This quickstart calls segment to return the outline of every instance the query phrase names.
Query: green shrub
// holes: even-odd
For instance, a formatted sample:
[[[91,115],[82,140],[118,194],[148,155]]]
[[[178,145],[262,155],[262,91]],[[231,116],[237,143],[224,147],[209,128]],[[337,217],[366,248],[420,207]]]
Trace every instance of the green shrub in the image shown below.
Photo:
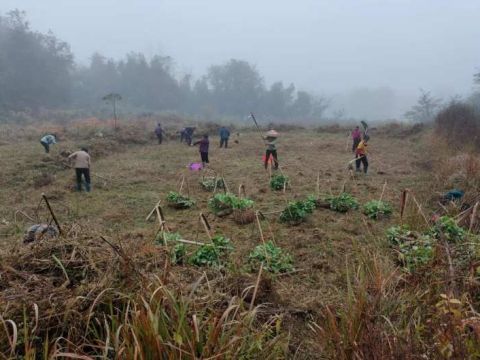
[[[315,210],[317,206],[317,198],[313,195],[309,195],[305,201],[303,202],[304,204],[305,211],[308,213],[313,213],[313,210]]]
[[[351,209],[357,209],[358,207],[358,201],[351,195],[347,193],[343,193],[338,196],[330,196],[326,198],[326,201],[330,204],[330,208],[335,211],[339,212],[344,213]]]
[[[171,259],[172,263],[177,264],[182,264],[185,262],[186,258],[187,249],[186,245],[182,243],[177,243],[173,248],[171,254]]]
[[[224,187],[224,183],[223,178],[213,177],[209,177],[207,178],[203,178],[200,182],[200,183],[205,190],[209,191],[213,191],[216,189],[223,189]]]
[[[305,205],[304,201],[296,201],[288,203],[287,207],[282,211],[279,218],[281,222],[285,223],[298,224],[305,221],[308,214]]]
[[[288,272],[293,270],[293,260],[291,256],[283,251],[282,249],[276,246],[270,241],[266,243],[256,246],[252,252],[248,255],[248,261],[252,269],[253,270],[258,268],[260,263],[264,263],[263,264],[264,269],[268,271],[273,273],[277,273]]]
[[[442,216],[437,221],[433,227],[429,230],[428,234],[438,239],[443,235],[447,241],[452,242],[456,242],[460,241],[464,239],[466,233],[464,229],[457,225],[454,219],[450,217],[446,216]]]
[[[365,216],[366,215],[372,219],[377,219],[391,215],[392,211],[392,209],[391,205],[385,202],[378,200],[373,200],[366,203],[363,208]]]
[[[407,269],[411,272],[416,270],[417,268],[428,264],[432,259],[434,255],[434,245],[435,241],[428,236],[425,235],[410,241],[401,242],[399,245],[399,260],[403,265]]]
[[[289,182],[289,178],[286,176],[282,174],[276,174],[271,177],[270,184],[270,188],[277,191],[282,190],[288,186]]]
[[[155,244],[160,245],[168,244],[170,242],[176,241],[183,238],[182,237],[179,232],[174,232],[162,231],[157,234],[157,235],[155,239]]]
[[[224,259],[233,248],[231,244],[229,239],[219,235],[212,238],[212,243],[203,245],[197,248],[197,249],[190,258],[189,261],[192,265],[201,266],[218,267],[222,265],[224,261]]]
[[[409,229],[410,228],[406,225],[401,225],[403,226],[393,226],[388,229],[387,228],[386,234],[387,238],[391,245],[398,245],[407,239],[411,238],[413,234]]]
[[[235,195],[230,193],[224,194],[217,194],[213,197],[208,200],[208,205],[212,212],[218,214],[227,210],[239,209],[242,210],[252,208],[254,204],[254,201],[247,198],[240,198]]]
[[[176,192],[170,191],[167,195],[166,199],[169,204],[170,205],[177,208],[184,209],[193,207],[195,205],[195,201],[191,200],[191,199]]]

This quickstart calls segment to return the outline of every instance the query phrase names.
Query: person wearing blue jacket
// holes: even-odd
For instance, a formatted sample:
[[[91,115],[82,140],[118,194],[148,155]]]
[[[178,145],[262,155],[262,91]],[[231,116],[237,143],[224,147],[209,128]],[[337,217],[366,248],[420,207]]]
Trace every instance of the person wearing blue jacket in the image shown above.
[[[220,148],[222,148],[224,144],[226,149],[227,147],[228,149],[228,142],[230,135],[230,131],[224,126],[222,126],[219,131],[220,141]]]

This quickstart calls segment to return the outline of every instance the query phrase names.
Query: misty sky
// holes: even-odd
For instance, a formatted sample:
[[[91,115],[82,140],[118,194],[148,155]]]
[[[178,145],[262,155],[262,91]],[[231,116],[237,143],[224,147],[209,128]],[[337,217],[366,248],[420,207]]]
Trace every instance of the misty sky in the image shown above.
[[[179,73],[191,72],[196,76],[202,75],[210,64],[226,62],[230,58],[245,59],[255,64],[268,83],[278,80],[295,83],[298,88],[329,96],[346,93],[362,87],[374,88],[389,87],[401,98],[415,99],[421,87],[443,97],[455,94],[467,94],[472,88],[472,74],[480,70],[480,0],[210,0],[0,0],[0,13],[16,8],[27,11],[32,28],[42,31],[52,30],[58,37],[69,42],[78,62],[87,63],[91,54],[97,51],[109,57],[120,58],[130,51],[140,51],[150,56],[156,53],[173,56]]]

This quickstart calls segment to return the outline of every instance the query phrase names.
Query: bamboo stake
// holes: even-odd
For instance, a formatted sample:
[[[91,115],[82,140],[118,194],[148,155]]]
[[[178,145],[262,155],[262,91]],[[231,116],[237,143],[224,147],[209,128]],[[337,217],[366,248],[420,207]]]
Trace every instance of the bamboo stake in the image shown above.
[[[473,208],[473,210],[471,215],[469,228],[469,232],[471,232],[475,223],[477,211],[479,203],[480,202],[476,202]]]
[[[258,211],[256,211],[255,216],[256,214],[257,226],[258,226],[261,238],[263,244],[265,244],[265,241],[262,228],[261,225],[259,217],[260,212]]]
[[[155,206],[150,212],[147,216],[145,221],[149,221],[149,220],[151,217],[155,212],[157,207],[160,205],[161,201],[160,199],[156,204]]]
[[[53,220],[55,223],[59,231],[59,235],[63,235],[63,232],[59,223],[52,209],[48,200],[48,199],[44,193],[42,193],[42,197],[44,200],[51,215]]]
[[[382,201],[386,188],[387,184],[387,182],[386,180],[383,186],[382,192],[379,200]]]
[[[250,304],[249,310],[251,311],[253,308],[256,297],[260,282],[263,269],[263,263],[261,263],[260,266],[256,282],[252,298]]]
[[[320,194],[320,169],[317,173],[316,187],[316,191],[317,197],[318,198]]]
[[[203,213],[200,213],[200,220],[202,223],[206,232],[208,237],[209,237],[210,241],[212,241],[211,230],[211,228],[209,224],[207,219]]]

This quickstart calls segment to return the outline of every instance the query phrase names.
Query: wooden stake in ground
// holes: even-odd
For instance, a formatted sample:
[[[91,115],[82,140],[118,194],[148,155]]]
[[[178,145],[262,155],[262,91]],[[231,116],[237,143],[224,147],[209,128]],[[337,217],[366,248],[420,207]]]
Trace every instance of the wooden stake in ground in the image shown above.
[[[51,207],[47,197],[44,193],[42,193],[42,197],[45,202],[50,213],[52,217],[52,218],[56,225],[59,231],[59,235],[63,235],[63,232],[59,223]]]
[[[253,308],[256,297],[261,279],[261,277],[263,269],[263,261],[260,265],[260,266],[256,282],[250,305],[249,310],[251,311]]]
[[[387,182],[386,180],[383,186],[382,192],[379,200],[382,201],[386,188],[387,184]]]
[[[401,196],[400,210],[400,214],[402,222],[403,221],[403,217],[407,202],[408,198],[408,189],[404,189]]]
[[[212,240],[211,231],[211,227],[206,217],[203,213],[200,213],[200,220],[202,223],[204,227],[206,233],[209,238],[211,242]]]

